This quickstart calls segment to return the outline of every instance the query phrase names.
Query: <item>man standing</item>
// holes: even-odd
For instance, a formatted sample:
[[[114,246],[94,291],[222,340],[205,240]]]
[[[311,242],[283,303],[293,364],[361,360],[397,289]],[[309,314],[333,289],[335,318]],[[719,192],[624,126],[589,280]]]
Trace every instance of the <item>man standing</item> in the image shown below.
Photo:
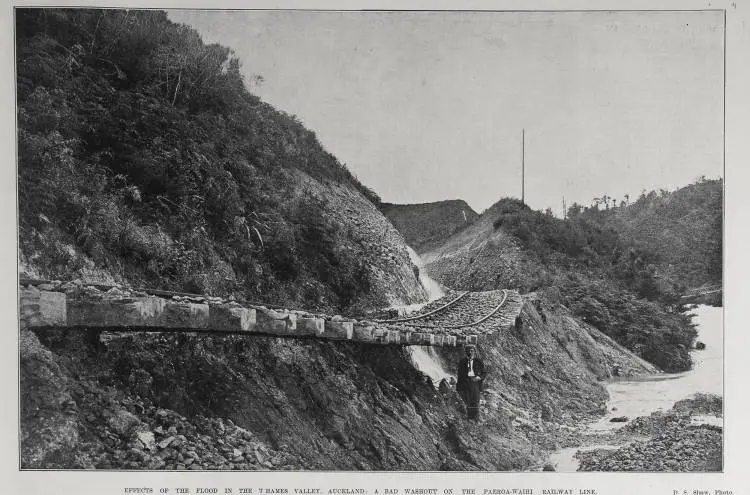
[[[478,420],[480,395],[482,385],[486,375],[482,360],[476,357],[476,348],[472,345],[465,345],[466,357],[459,362],[458,368],[456,389],[459,393],[466,404],[468,419],[474,420]]]

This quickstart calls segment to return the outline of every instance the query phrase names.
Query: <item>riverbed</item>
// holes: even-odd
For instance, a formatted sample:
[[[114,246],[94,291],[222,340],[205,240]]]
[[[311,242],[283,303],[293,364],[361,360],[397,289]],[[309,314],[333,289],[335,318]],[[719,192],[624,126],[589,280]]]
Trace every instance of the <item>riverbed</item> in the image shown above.
[[[691,310],[698,334],[697,341],[702,342],[706,345],[705,350],[696,350],[692,352],[694,366],[690,371],[673,374],[666,373],[644,376],[634,379],[613,380],[606,385],[610,398],[607,404],[607,415],[586,426],[583,434],[596,434],[614,430],[628,423],[610,422],[613,417],[627,417],[628,421],[640,416],[647,416],[656,411],[671,409],[676,402],[697,393],[707,393],[723,396],[723,308],[700,305]],[[568,472],[578,470],[578,461],[573,457],[578,450],[588,450],[596,448],[616,448],[616,446],[600,445],[581,447],[574,447],[563,449],[552,454],[549,458],[549,463],[553,465],[557,471]],[[705,417],[704,422],[721,426],[721,418]]]

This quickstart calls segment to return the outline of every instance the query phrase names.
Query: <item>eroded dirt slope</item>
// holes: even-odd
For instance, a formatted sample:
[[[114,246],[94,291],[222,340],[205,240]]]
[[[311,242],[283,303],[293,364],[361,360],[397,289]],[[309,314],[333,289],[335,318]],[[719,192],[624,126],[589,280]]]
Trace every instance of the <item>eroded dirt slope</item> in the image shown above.
[[[502,470],[527,468],[539,461],[542,451],[554,444],[561,427],[602,413],[606,393],[598,380],[607,377],[615,360],[629,373],[648,372],[648,367],[618,346],[601,341],[593,328],[579,324],[555,299],[555,294],[530,295],[522,311],[523,327],[503,329],[479,347],[490,371],[482,407],[482,423],[466,423],[461,402],[446,382],[438,388],[415,368],[401,347],[259,337],[93,333],[81,330],[21,332],[22,467],[165,469],[279,469]],[[454,366],[462,353],[461,349],[441,350],[441,360]]]

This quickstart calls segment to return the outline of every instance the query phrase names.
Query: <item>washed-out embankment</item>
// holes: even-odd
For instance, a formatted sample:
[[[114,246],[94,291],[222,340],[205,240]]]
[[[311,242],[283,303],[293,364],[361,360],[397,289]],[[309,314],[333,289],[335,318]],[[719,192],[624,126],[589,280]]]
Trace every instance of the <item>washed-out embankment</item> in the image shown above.
[[[27,468],[227,469],[517,470],[531,468],[580,421],[602,414],[607,395],[599,380],[607,378],[616,363],[625,374],[647,372],[649,366],[589,326],[574,319],[551,292],[526,295],[521,315],[524,324],[501,329],[478,348],[491,373],[485,387],[481,424],[466,423],[462,403],[448,383],[436,384],[416,367],[404,347],[263,337],[148,334],[92,333],[83,329],[21,331],[21,365],[22,467]],[[438,349],[434,360],[448,373],[462,355],[461,349]]]

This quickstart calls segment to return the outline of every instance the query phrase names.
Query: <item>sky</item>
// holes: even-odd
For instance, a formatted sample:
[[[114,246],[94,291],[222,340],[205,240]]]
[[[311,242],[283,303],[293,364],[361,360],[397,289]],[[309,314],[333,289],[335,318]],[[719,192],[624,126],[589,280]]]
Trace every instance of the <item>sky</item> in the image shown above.
[[[463,198],[479,213],[503,197],[521,197],[521,133],[525,129],[525,200],[533,209],[551,208],[560,216],[563,202],[587,204],[605,194],[620,200],[627,194],[634,200],[643,189],[676,189],[703,177],[715,178],[723,175],[723,14],[719,12],[324,12],[302,11],[193,11],[169,11],[170,19],[194,26],[206,42],[229,46],[240,59],[249,90],[277,108],[296,116],[317,135],[322,144],[387,203],[418,203]],[[258,74],[264,79],[259,85],[252,82]]]

